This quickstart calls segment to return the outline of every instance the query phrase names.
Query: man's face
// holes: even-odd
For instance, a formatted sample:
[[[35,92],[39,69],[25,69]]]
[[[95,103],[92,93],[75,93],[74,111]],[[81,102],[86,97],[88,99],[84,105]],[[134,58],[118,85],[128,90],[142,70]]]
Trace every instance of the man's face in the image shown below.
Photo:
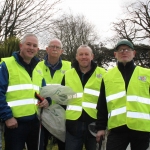
[[[117,62],[121,62],[125,65],[128,61],[129,62],[134,58],[136,53],[135,50],[133,50],[129,47],[125,45],[121,45],[121,47],[120,45],[115,53],[114,51],[115,58],[119,61]]]
[[[39,49],[38,46],[38,41],[36,37],[32,36],[28,36],[28,38],[27,36],[24,42],[20,44],[20,53],[21,57],[25,60],[29,60],[30,61],[37,53]]]
[[[60,56],[63,52],[60,41],[56,40],[52,40],[54,41],[51,41],[49,45],[46,49],[47,53],[48,53],[48,57],[51,58],[58,58],[58,60]]]
[[[89,48],[90,47],[80,47],[77,52],[76,56],[76,60],[78,61],[80,67],[85,68],[89,67],[91,64],[91,60],[93,60],[93,56],[94,58],[93,54]]]

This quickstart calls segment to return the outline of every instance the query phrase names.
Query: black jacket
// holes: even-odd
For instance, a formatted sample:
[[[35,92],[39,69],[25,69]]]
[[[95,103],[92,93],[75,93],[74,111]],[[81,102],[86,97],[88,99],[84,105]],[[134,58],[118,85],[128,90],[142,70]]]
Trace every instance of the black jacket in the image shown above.
[[[108,117],[107,104],[106,102],[105,87],[103,80],[101,86],[100,94],[97,106],[97,110],[98,110],[97,114],[96,129],[99,130],[105,130],[107,126]],[[133,72],[136,66],[135,66],[133,61],[129,62],[124,66],[121,62],[120,64],[118,61],[118,68],[122,75],[125,83],[126,92],[127,91],[128,85],[129,82]],[[123,125],[125,126],[121,126],[113,129],[111,130],[120,131],[118,132],[123,131],[123,132],[127,130],[125,129],[128,129],[126,125]]]

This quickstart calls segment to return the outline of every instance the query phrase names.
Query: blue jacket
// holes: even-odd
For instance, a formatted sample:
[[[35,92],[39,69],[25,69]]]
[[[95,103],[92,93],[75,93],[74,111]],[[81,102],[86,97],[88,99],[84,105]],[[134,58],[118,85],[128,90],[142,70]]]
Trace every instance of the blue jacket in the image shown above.
[[[8,105],[6,101],[6,97],[5,95],[7,91],[9,79],[9,75],[5,62],[2,62],[0,66],[0,117],[1,121],[5,121],[13,117],[13,115],[11,109]],[[34,115],[22,117],[21,118],[17,118],[18,121],[24,122],[32,120],[36,118],[37,116],[37,114],[34,114]],[[19,56],[19,52],[15,52],[11,55],[16,58],[17,63],[24,67],[24,66],[21,62]],[[32,60],[34,63],[35,66],[39,61],[38,58],[34,57]],[[42,86],[46,86],[46,81],[45,83],[44,77],[42,81]],[[51,99],[49,98],[47,99],[49,103],[51,103]],[[31,77],[31,74],[30,75]]]

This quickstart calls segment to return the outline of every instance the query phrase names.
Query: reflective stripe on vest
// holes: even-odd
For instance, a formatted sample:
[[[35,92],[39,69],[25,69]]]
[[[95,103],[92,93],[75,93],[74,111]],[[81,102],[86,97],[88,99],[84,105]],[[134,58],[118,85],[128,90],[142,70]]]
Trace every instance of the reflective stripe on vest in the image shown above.
[[[123,108],[119,108],[111,111],[112,112],[108,114],[108,118],[111,116],[115,116],[121,114],[126,113],[126,107],[121,107]]]
[[[86,88],[84,88],[84,93],[91,94],[92,95],[99,96],[100,92],[98,91]]]
[[[19,84],[21,85],[16,85],[8,86],[7,92],[9,92],[21,90],[32,89],[38,91],[39,91],[39,86],[34,85],[30,84]]]
[[[10,102],[8,102],[8,105],[11,107],[23,105],[34,104],[36,105],[38,101],[37,99],[25,99],[23,100],[18,100]]]
[[[124,97],[126,95],[126,91],[123,91],[121,92],[107,96],[106,98],[107,102],[111,101],[115,99]]]
[[[138,102],[146,104],[150,104],[150,98],[146,98],[138,96],[132,96],[134,95],[130,96],[127,96],[127,101],[134,102]]]
[[[67,110],[71,110],[82,111],[82,107],[81,106],[69,105],[67,106]],[[82,102],[82,106],[89,108],[93,108],[96,109],[97,104],[90,103],[86,102]]]

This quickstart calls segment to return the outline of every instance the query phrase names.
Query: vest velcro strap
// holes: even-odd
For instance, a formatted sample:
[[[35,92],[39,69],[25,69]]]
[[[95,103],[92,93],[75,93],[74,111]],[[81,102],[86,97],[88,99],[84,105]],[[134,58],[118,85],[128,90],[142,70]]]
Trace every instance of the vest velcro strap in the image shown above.
[[[126,95],[126,91],[123,91],[112,95],[110,95],[106,97],[107,103],[110,101],[123,97]]]
[[[73,95],[70,95],[69,94],[68,99],[81,98],[83,95],[83,93],[77,93]]]
[[[150,104],[150,99],[148,98],[146,98],[138,96],[134,95],[136,96],[127,96],[127,101],[131,101],[138,102],[146,104]]]
[[[99,96],[100,92],[92,89],[84,88],[84,93],[91,94],[89,95]]]
[[[143,119],[150,120],[150,115],[145,113],[135,112],[127,112],[127,117],[132,118],[136,118]]]
[[[17,91],[20,90],[24,90],[33,89],[37,91],[39,91],[39,86],[30,84],[22,84],[18,85],[8,86],[7,92]]]
[[[87,102],[82,102],[82,106],[84,107],[97,109],[96,108],[97,104],[95,104]]]
[[[67,106],[67,110],[73,110],[78,111],[82,111],[82,107],[81,106],[69,105]]]
[[[115,116],[121,114],[126,113],[126,107],[121,107],[123,108],[120,108],[113,110],[108,114],[108,118],[110,118],[110,116]]]
[[[31,104],[35,104],[36,106],[37,102],[37,99],[31,99],[33,98],[29,99],[17,100],[16,101],[8,102],[8,105],[11,107],[23,105]]]

